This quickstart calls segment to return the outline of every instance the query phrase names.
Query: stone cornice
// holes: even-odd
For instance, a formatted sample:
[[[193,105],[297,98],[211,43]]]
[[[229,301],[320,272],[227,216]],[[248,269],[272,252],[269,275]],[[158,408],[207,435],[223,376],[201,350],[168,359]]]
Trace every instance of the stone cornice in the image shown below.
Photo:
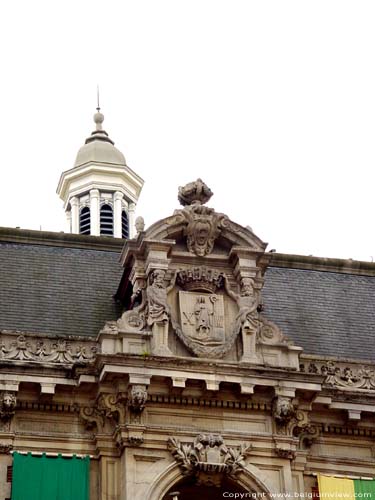
[[[274,267],[308,270],[331,272],[369,276],[375,276],[375,262],[358,261],[350,259],[322,258],[322,257],[296,255],[291,254],[271,253],[272,257],[269,266]]]
[[[69,248],[80,248],[90,250],[108,251],[120,253],[125,241],[119,238],[105,237],[98,237],[94,236],[73,234],[61,232],[54,232],[12,228],[0,227],[0,243],[12,243],[32,245],[36,245],[51,246]]]

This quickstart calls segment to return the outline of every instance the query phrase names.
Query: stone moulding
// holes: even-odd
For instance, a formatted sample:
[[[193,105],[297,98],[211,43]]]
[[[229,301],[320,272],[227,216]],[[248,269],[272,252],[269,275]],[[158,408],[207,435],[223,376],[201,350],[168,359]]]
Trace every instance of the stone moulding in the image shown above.
[[[72,339],[42,337],[29,334],[17,334],[5,332],[1,332],[0,341],[0,360],[21,361],[60,364],[65,364],[88,363],[94,360],[96,355],[99,351],[98,344],[94,341],[82,339],[78,340]]]
[[[300,368],[301,372],[323,375],[325,378],[324,385],[328,387],[332,387],[340,389],[349,389],[353,390],[360,389],[375,391],[375,366],[368,363],[342,362],[332,360],[312,359],[301,359]]]

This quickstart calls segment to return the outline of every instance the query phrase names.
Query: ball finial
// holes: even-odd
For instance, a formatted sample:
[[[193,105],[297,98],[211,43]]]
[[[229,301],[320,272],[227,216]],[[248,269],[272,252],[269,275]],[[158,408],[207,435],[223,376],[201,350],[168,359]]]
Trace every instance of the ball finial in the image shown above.
[[[98,130],[102,130],[102,124],[104,120],[104,115],[100,112],[100,108],[97,108],[98,112],[94,114],[94,121],[96,125],[96,129]]]

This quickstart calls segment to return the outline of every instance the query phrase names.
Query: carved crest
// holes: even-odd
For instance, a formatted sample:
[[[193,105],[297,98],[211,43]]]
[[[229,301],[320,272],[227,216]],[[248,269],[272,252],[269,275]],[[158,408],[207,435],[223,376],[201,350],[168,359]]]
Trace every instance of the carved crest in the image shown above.
[[[233,331],[226,335],[226,326],[223,295],[211,293],[187,292],[179,291],[180,321],[175,327],[177,333],[186,346],[198,357],[220,357],[226,353],[232,346],[235,336]]]

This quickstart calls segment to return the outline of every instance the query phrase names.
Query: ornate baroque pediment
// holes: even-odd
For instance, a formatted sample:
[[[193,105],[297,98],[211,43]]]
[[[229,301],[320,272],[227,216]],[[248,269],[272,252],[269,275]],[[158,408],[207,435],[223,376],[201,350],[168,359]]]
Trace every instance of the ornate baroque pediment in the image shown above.
[[[268,258],[264,252],[266,245],[248,228],[244,228],[234,223],[226,216],[205,205],[212,195],[211,191],[201,179],[179,188],[179,199],[183,208],[138,234],[137,239],[126,242],[121,258],[128,277],[122,283],[133,291],[126,310],[116,323],[107,324],[102,333],[109,336],[120,333],[123,337],[123,352],[145,353],[160,356],[193,356],[212,359],[225,359],[254,364],[270,363],[276,366],[296,366],[297,349],[293,354],[294,358],[289,360],[288,343],[279,329],[262,315],[262,300],[261,295]],[[276,345],[283,345],[282,352],[277,352]]]

